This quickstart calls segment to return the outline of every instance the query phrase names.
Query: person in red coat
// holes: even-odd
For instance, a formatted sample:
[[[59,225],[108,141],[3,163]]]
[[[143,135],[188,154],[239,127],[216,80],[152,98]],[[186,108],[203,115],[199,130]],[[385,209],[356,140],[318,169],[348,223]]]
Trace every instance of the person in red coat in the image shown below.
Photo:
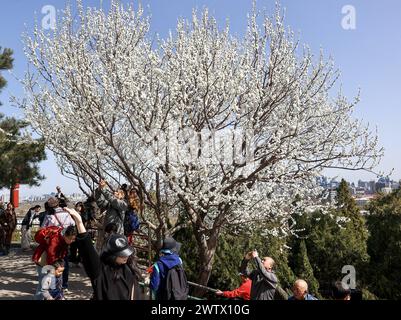
[[[239,298],[245,300],[250,300],[250,294],[252,282],[247,276],[241,273],[240,274],[242,283],[239,287],[231,291],[223,291],[217,290],[216,295],[221,296],[228,298],[233,298],[231,299]]]
[[[61,227],[50,226],[39,230],[35,236],[35,240],[39,245],[35,250],[32,258],[33,262],[39,266],[51,265],[57,261],[64,259],[68,252],[68,247],[71,243],[75,241],[77,233],[75,226],[70,226],[64,229]],[[44,253],[47,256],[43,256]]]
[[[56,261],[63,260],[67,256],[69,245],[75,241],[77,234],[76,226],[69,226],[65,228],[54,226],[43,228],[38,231],[35,236],[35,241],[40,245],[35,250],[31,260],[37,265],[38,280],[42,275],[42,268],[46,265],[53,265]],[[35,295],[38,295],[41,288],[39,281],[38,284]]]

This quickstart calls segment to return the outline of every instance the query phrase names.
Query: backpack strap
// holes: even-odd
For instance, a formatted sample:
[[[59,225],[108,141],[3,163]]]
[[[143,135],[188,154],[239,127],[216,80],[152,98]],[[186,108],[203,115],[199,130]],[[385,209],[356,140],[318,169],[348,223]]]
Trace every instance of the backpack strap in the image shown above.
[[[156,264],[155,262],[154,267],[157,271],[160,275],[160,270],[157,263]]]
[[[58,222],[60,227],[63,227],[63,225],[60,221],[57,216],[57,213],[55,213],[54,216],[57,221]]]

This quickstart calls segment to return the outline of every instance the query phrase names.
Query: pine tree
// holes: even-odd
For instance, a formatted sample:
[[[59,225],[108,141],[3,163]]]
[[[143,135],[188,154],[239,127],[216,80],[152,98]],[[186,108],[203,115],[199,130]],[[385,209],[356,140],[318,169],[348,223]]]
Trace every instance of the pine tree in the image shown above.
[[[310,216],[306,223],[306,244],[311,264],[322,289],[327,290],[332,282],[337,280],[341,280],[344,275],[341,272],[344,265],[351,265],[355,267],[357,274],[357,285],[363,287],[366,285],[364,278],[369,258],[367,251],[367,246],[368,232],[365,219],[361,214],[350,192],[346,181],[342,180],[337,191],[336,204],[336,208],[327,214],[317,212]]]
[[[370,281],[369,290],[382,299],[401,299],[401,288],[400,290],[401,277],[401,190],[399,189],[388,195],[383,195],[371,202],[368,208],[370,214],[367,219],[367,224],[369,229],[370,235],[368,242],[368,251],[371,258],[368,277]]]
[[[0,71],[3,70],[8,70],[12,68],[13,66],[13,60],[12,56],[13,52],[11,49],[4,49],[2,53],[2,49],[0,46]],[[6,78],[5,80],[0,73],[0,93],[2,89],[6,84]],[[1,106],[1,101],[0,104]]]
[[[350,265],[354,265],[359,275],[360,285],[364,287],[363,278],[369,260],[369,256],[367,250],[368,231],[366,223],[366,220],[362,214],[350,192],[347,182],[343,179],[341,182],[337,191],[337,208],[336,217],[344,217],[348,219],[344,226],[340,231],[341,238],[344,239],[345,245],[347,249],[347,253],[344,257],[344,262]]]
[[[42,140],[34,140],[28,136],[22,134],[20,131],[29,125],[24,121],[13,118],[7,117],[0,113],[0,188],[12,188],[16,183],[32,185],[39,185],[39,183],[44,177],[40,175],[39,170],[38,163],[46,158],[44,148],[44,144]],[[0,70],[4,70],[11,69],[13,65],[12,50],[4,49],[2,53],[0,48]],[[0,91],[6,84],[6,80],[0,74]]]
[[[319,290],[319,283],[314,275],[313,269],[309,260],[308,253],[306,245],[305,240],[301,240],[298,244],[298,248],[295,249],[296,253],[294,259],[294,272],[297,277],[304,280],[308,283],[309,292],[316,296],[320,297]]]
[[[345,216],[351,219],[355,219],[359,221],[361,221],[364,219],[359,219],[361,216],[360,211],[356,203],[356,202],[352,196],[349,189],[348,184],[343,178],[340,183],[338,189],[337,187],[336,204],[337,210]]]

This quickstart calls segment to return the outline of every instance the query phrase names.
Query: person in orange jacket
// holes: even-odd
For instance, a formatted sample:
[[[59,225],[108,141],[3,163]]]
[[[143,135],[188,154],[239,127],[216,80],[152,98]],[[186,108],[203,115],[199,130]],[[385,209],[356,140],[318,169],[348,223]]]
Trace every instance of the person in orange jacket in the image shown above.
[[[244,274],[240,273],[241,281],[242,281],[241,285],[237,288],[231,291],[223,291],[217,290],[216,295],[221,296],[228,298],[239,298],[245,300],[250,300],[250,294],[252,282],[250,278],[249,278]]]

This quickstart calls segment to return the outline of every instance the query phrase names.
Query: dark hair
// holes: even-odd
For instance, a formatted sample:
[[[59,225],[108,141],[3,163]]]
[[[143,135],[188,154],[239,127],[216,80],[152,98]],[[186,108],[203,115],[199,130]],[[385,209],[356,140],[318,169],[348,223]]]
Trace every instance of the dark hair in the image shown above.
[[[64,236],[76,236],[77,234],[77,230],[75,226],[69,226],[65,229]]]
[[[345,287],[342,282],[343,281],[336,281],[332,286],[332,295],[334,299],[338,300],[342,300],[346,298],[347,296],[351,295],[351,290],[346,288]]]
[[[60,198],[62,199],[59,199],[59,207],[63,208],[67,207],[67,202],[64,198]]]
[[[65,265],[63,260],[59,260],[55,261],[52,265],[55,269],[62,267],[66,266]]]
[[[110,222],[112,223],[108,223],[105,228],[105,232],[108,233],[117,233],[118,229],[118,227],[116,223]]]
[[[39,208],[40,210],[41,206],[39,205],[37,205],[32,208],[34,210]]]
[[[85,206],[83,202],[77,202],[74,207],[77,208],[75,207],[79,206],[82,208],[79,210],[79,214],[80,213],[82,214],[84,210],[85,212]]]
[[[363,294],[361,290],[359,289],[351,289],[351,294],[350,292],[351,297],[350,300],[353,301],[362,301],[363,299]]]

